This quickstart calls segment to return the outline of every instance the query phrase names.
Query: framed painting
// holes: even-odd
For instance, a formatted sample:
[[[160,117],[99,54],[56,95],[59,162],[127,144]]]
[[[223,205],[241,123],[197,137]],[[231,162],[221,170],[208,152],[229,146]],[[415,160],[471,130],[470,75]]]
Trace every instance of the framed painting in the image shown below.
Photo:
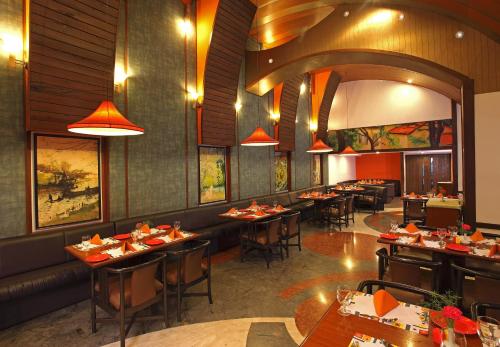
[[[321,168],[322,170],[321,163],[321,155],[317,154],[313,155],[312,172],[312,182],[313,186],[321,185],[322,183],[322,173]]]
[[[275,192],[282,192],[288,190],[288,157],[286,153],[281,153],[276,155],[275,156]]]
[[[101,162],[101,140],[97,138],[73,137],[54,135],[33,134],[33,200],[34,204],[33,215],[35,231],[75,224],[94,222],[102,220]]]
[[[218,202],[226,200],[226,148],[222,147],[209,147],[199,146],[199,194],[200,204],[204,204]]]

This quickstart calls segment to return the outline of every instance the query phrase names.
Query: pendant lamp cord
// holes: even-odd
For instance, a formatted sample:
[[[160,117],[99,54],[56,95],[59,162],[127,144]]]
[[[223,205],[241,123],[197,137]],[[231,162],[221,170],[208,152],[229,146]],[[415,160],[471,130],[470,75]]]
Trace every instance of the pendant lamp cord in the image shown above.
[[[259,75],[260,73],[260,64],[261,44],[259,38],[259,20],[258,15],[256,19],[257,21],[256,35],[258,47],[257,65],[258,83],[258,91],[257,95],[258,99],[257,107],[258,107],[257,113],[258,117],[258,125],[260,128],[261,124],[261,120],[260,109],[261,105],[260,88],[260,84],[261,80]],[[257,0],[257,12],[259,8],[259,1]]]
[[[346,84],[345,89],[346,108],[346,129],[349,129],[349,123],[348,119],[349,117],[349,113],[348,90],[348,84]]]

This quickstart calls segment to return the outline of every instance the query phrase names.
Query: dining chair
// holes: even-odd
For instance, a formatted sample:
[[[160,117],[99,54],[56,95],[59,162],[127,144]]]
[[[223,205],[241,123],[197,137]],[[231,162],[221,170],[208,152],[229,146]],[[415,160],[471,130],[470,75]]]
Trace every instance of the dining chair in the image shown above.
[[[347,227],[348,223],[346,219],[346,198],[341,198],[331,201],[328,210],[328,223],[338,226],[341,232],[343,223]]]
[[[381,199],[379,193],[375,190],[367,190],[362,193],[358,194],[357,195],[357,210],[365,210],[372,212],[372,214],[375,214],[378,210],[379,199],[380,201]]]
[[[344,199],[346,199],[346,203],[345,214],[346,225],[349,226],[350,222],[351,219],[352,221],[353,225],[355,221],[354,218],[354,214],[355,210],[354,205],[354,195],[351,194]]]
[[[153,254],[145,256],[146,261],[129,267],[117,268],[107,267],[98,270],[100,275],[96,284],[94,271],[91,277],[91,314],[92,332],[95,333],[97,329],[97,323],[113,321],[118,321],[120,326],[120,346],[125,346],[125,339],[133,323],[137,320],[154,320],[163,319],[166,328],[168,326],[167,305],[167,293],[162,283],[156,279],[158,267],[164,272],[166,265],[166,258],[164,254]],[[160,302],[163,304],[163,315],[138,315],[139,312]],[[105,318],[98,318],[96,312],[97,305],[110,316]],[[163,284],[166,276],[162,275]],[[128,326],[124,326],[128,320]]]
[[[208,296],[209,304],[213,304],[211,289],[211,267],[210,244],[210,240],[192,240],[181,245],[178,249],[165,251],[167,257],[166,276],[166,280],[168,291],[176,295],[177,307],[177,320],[181,321],[181,310],[182,300],[184,297],[203,296]],[[194,292],[187,293],[187,289],[207,280],[207,292]]]
[[[297,246],[300,252],[301,250],[301,239],[300,218],[301,214],[300,211],[290,213],[282,216],[282,222],[281,239],[286,243],[282,246],[285,247],[287,259],[289,256],[289,246]],[[289,240],[294,238],[297,237],[297,243],[293,244],[289,243]]]
[[[403,222],[406,224],[411,222],[409,221],[418,221],[425,225],[426,215],[426,202],[417,200],[403,200],[403,214],[404,218]]]
[[[385,289],[394,296],[397,300],[416,305],[420,305],[424,302],[429,302],[432,298],[441,297],[440,295],[428,290],[400,283],[378,280],[366,280],[359,283],[357,290],[360,292],[364,292],[370,294],[379,289]]]
[[[496,303],[476,302],[474,302],[471,306],[471,315],[473,320],[476,320],[478,316],[482,316],[487,315],[496,319],[500,319],[500,304]]]
[[[283,245],[281,235],[281,231],[282,217],[254,223],[253,228],[249,228],[246,232],[241,233],[241,261],[244,261],[245,254],[246,254],[255,249],[260,251],[264,256],[268,270],[273,255],[272,250],[279,247],[281,261],[283,258]]]
[[[482,302],[487,302],[495,304],[500,304],[500,295],[498,290],[500,283],[500,273],[478,269],[468,268],[457,264],[452,260],[450,264],[452,271],[452,285],[456,293],[460,298],[459,303],[463,309],[467,311],[475,301]]]
[[[442,265],[442,261],[433,261],[418,259],[396,255],[390,256],[386,248],[382,248],[376,251],[376,255],[378,256],[378,279],[404,284],[429,290],[439,292],[440,286],[440,280]]]

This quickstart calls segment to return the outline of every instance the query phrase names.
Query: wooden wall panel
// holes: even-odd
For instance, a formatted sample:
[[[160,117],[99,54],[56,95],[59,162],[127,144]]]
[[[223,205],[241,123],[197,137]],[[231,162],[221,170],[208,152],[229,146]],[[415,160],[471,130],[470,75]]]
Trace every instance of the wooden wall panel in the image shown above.
[[[200,133],[201,137],[198,142],[205,145],[232,146],[236,143],[235,134],[236,114],[234,106],[237,99],[237,94],[239,75],[248,35],[256,8],[249,0],[242,1],[220,0],[214,24],[211,42],[207,57],[205,70],[203,103],[201,112]]]
[[[278,136],[279,144],[277,147],[277,151],[295,151],[295,124],[298,100],[300,92],[300,86],[304,79],[304,75],[300,75],[284,82],[280,103],[280,120],[278,126]]]
[[[105,99],[113,97],[113,82],[117,25],[119,0],[100,1],[96,0],[31,0],[30,15],[29,89],[26,116],[26,126],[28,131],[46,131],[65,132],[67,125],[88,115]]]
[[[326,140],[328,127],[328,121],[331,108],[334,96],[336,92],[338,86],[342,78],[336,73],[332,72],[329,77],[321,103],[319,110],[318,119],[318,124],[317,137],[323,140]]]

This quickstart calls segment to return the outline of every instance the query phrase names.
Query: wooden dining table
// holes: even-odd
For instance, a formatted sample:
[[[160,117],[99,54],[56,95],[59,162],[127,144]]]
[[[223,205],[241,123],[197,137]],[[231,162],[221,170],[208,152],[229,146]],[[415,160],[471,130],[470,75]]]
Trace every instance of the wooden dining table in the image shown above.
[[[424,335],[402,329],[381,323],[377,321],[353,315],[345,316],[338,315],[339,302],[335,301],[317,323],[302,343],[301,346],[306,347],[347,347],[355,334],[359,333],[386,340],[388,342],[401,347],[434,346],[432,335],[432,329],[435,327],[431,322],[430,327],[430,331],[428,335]],[[478,347],[482,346],[480,339],[477,335],[466,335],[467,347]]]

